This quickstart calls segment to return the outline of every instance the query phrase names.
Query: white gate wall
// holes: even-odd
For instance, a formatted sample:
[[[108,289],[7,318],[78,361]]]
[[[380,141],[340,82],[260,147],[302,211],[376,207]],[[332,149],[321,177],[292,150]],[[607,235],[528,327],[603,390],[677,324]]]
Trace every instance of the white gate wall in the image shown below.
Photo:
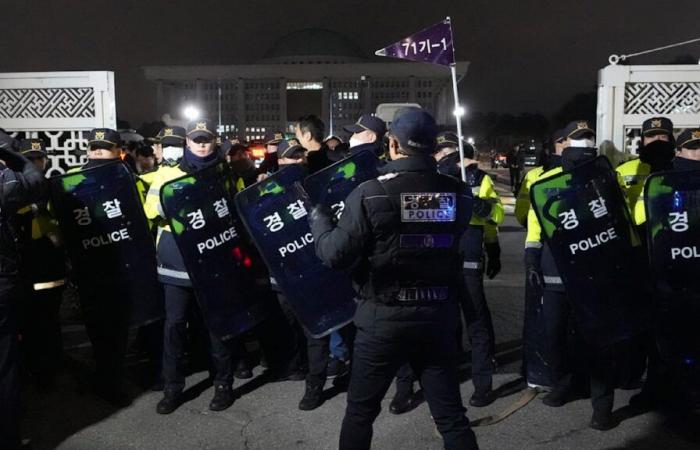
[[[48,175],[63,173],[69,168],[84,163],[85,159],[84,151],[87,145],[86,132],[93,128],[116,128],[116,118],[114,73],[106,71],[93,71],[79,72],[52,72],[0,73],[0,127],[19,138],[41,138],[45,140],[50,160]]]
[[[617,66],[612,64],[599,71],[597,119],[598,141],[611,140],[618,149],[635,154],[640,137],[641,125],[644,120],[657,116],[667,117],[673,121],[677,133],[686,128],[700,126],[700,65]]]

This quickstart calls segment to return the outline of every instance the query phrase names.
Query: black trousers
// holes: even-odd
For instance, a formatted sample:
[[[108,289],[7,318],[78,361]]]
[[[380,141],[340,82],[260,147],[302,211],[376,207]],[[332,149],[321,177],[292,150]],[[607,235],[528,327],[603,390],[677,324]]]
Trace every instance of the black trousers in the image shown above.
[[[17,301],[20,294],[17,280],[9,277],[0,277],[0,449],[8,449],[12,450],[19,447],[20,442],[19,423],[20,407],[18,365],[18,330]]]
[[[544,328],[543,339],[544,358],[550,369],[550,376],[555,388],[566,389],[571,388],[572,378],[572,373],[569,361],[570,357],[569,353],[570,345],[569,333],[570,329],[571,307],[565,292],[563,291],[544,289],[541,309],[542,319],[541,323]]]
[[[381,409],[381,402],[390,386],[400,366],[408,361],[421,384],[433,418],[448,450],[477,449],[476,439],[467,419],[461,397],[456,363],[457,347],[454,326],[442,331],[438,331],[439,326],[424,325],[408,326],[398,323],[394,329],[390,324],[380,331],[378,326],[357,323],[357,334],[355,339],[351,378],[347,399],[347,406],[340,436],[339,450],[362,450],[370,448],[373,432],[373,423]],[[387,311],[385,306],[368,306],[380,310],[377,316]]]
[[[463,313],[471,346],[472,360],[472,380],[476,391],[482,392],[491,390],[494,367],[495,347],[495,337],[491,313],[485,298],[483,279],[483,271],[477,270],[465,270],[464,277],[466,288],[466,297],[461,303]]]
[[[197,307],[194,291],[190,288],[165,284],[165,309],[166,315],[164,331],[163,352],[163,371],[164,389],[172,391],[182,391],[185,386],[185,371],[184,362],[187,337],[187,322],[189,309]],[[230,343],[223,341],[218,337],[209,332],[209,352],[213,384],[220,384],[233,385],[233,356]]]
[[[86,330],[91,341],[96,365],[95,379],[98,389],[121,391],[124,379],[124,369],[128,340],[129,324],[128,309],[125,304],[123,296],[117,287],[111,286],[83,286],[79,288],[80,301],[84,313]]]
[[[35,291],[31,285],[26,287],[22,305],[22,322],[21,327],[23,360],[30,374],[41,384],[51,384],[54,379],[62,357],[62,337],[59,314],[64,289],[62,287]]]
[[[409,393],[413,391],[413,384],[415,380],[415,376],[412,369],[410,364],[406,363],[399,367],[396,376],[396,393]]]
[[[281,292],[277,292],[278,303],[288,327],[289,331],[287,346],[288,346],[289,358],[286,370],[291,371],[301,370],[307,366],[307,340],[304,332],[294,312],[291,308],[285,296]],[[284,336],[277,336],[281,339]],[[283,344],[279,341],[278,345]]]

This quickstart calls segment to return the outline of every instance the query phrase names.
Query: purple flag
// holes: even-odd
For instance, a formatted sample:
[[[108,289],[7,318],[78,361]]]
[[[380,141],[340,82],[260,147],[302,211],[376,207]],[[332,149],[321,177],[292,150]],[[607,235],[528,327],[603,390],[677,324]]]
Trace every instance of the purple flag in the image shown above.
[[[449,17],[443,21],[420,31],[404,39],[375,52],[376,56],[383,56],[449,66],[455,63],[453,41],[453,37],[450,19]]]

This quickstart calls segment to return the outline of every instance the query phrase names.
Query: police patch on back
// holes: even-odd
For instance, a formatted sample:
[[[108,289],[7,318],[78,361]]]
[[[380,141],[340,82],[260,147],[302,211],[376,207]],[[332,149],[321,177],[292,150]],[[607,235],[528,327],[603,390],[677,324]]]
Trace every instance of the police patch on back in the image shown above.
[[[402,222],[454,222],[456,218],[456,193],[444,193],[431,192],[427,193],[401,193],[401,218]]]

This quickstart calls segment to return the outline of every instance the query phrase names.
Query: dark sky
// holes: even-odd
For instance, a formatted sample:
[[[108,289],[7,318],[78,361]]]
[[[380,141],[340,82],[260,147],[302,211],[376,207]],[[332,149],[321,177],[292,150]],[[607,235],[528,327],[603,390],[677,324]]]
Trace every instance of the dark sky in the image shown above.
[[[368,54],[448,16],[452,17],[458,59],[472,62],[467,79],[460,86],[460,92],[470,111],[533,112],[553,113],[576,92],[594,89],[598,70],[606,65],[610,53],[631,53],[700,36],[700,0],[456,0],[351,1],[262,0],[242,1],[186,0],[110,0],[0,0],[4,21],[0,34],[0,71],[111,70],[116,72],[118,115],[136,125],[153,118],[154,89],[145,82],[139,66],[163,64],[221,64],[256,61],[281,36],[300,29],[315,27],[332,29],[352,37]],[[665,63],[682,54],[700,55],[700,43],[636,59],[634,63]]]

